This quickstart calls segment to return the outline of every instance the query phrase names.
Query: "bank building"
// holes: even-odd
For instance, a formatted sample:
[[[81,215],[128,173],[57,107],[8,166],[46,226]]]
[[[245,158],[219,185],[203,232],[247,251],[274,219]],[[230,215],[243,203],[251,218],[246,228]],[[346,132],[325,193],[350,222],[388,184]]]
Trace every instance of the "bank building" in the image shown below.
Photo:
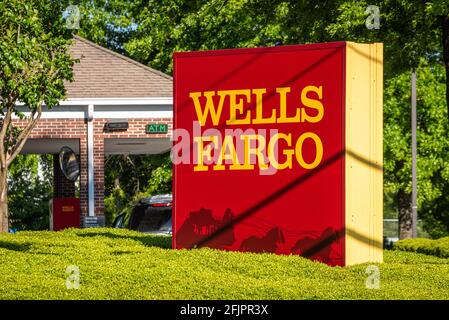
[[[58,213],[62,215],[76,210],[80,227],[104,226],[104,161],[106,155],[135,154],[157,154],[169,151],[171,146],[170,136],[172,131],[173,108],[172,77],[148,67],[133,60],[97,45],[83,38],[76,36],[70,50],[72,57],[80,61],[74,65],[74,81],[66,83],[67,95],[66,99],[50,110],[44,108],[41,118],[31,133],[23,149],[21,154],[54,154],[54,204],[50,206],[55,210],[58,202]],[[16,118],[14,124],[20,126],[22,120]],[[76,191],[75,184],[79,184],[79,197]]]

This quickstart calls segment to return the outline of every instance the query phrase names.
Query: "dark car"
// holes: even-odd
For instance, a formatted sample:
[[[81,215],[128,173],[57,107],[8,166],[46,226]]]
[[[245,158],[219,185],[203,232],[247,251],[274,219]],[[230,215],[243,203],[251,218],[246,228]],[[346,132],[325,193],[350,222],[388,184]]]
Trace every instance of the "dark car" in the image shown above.
[[[113,228],[125,228],[142,232],[147,233],[168,235],[172,234],[172,194],[165,194],[163,195],[158,195],[145,198],[142,199],[135,205],[130,213],[126,211],[117,216],[113,223]]]

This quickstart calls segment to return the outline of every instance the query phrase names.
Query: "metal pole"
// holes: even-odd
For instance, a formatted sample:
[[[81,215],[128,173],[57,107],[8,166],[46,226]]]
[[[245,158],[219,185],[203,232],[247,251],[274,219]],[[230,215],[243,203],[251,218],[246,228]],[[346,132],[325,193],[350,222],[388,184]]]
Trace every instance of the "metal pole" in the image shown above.
[[[416,106],[416,71],[412,69],[411,86],[411,103],[412,107],[411,114],[412,143],[412,207],[411,205],[412,213],[412,237],[415,238],[417,237],[417,148],[416,129],[417,125]]]

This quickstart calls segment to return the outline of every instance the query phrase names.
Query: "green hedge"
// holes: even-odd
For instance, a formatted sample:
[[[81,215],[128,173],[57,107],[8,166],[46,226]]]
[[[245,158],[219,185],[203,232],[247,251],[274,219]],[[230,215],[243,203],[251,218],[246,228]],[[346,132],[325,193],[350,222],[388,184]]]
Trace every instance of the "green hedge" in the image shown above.
[[[390,250],[384,251],[384,263],[374,265],[379,268],[380,280],[380,289],[369,289],[366,285],[373,268],[365,264],[348,267],[332,267],[297,256],[227,252],[204,248],[191,250],[171,250],[171,238],[160,236],[153,236],[126,230],[100,228],[79,230],[75,229],[58,232],[41,231],[10,234],[0,234],[0,299],[449,299],[449,259],[415,253]],[[80,284],[78,289],[67,289],[66,284],[68,266],[79,266]]]
[[[434,239],[426,239],[422,238],[410,239],[401,240],[395,243],[394,249],[398,250],[414,252],[432,255],[443,258],[449,258],[449,237],[443,237],[443,238],[432,240]]]

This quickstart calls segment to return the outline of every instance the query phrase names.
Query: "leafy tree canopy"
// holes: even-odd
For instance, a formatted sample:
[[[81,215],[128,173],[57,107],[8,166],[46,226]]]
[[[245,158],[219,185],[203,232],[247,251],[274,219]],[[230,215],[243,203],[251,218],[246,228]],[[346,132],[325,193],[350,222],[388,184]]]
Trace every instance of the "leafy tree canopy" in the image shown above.
[[[66,28],[62,16],[63,10],[68,1],[36,0],[29,1],[19,0],[0,1],[0,153],[0,232],[8,231],[8,219],[7,184],[8,168],[24,146],[27,138],[41,116],[43,107],[51,108],[57,105],[65,96],[64,81],[73,79],[72,68],[74,61],[70,56],[68,49],[72,35],[70,30]],[[23,120],[22,125],[18,125],[12,121],[14,114]],[[23,113],[28,110],[28,114]]]
[[[332,41],[385,42],[386,71],[395,73],[417,67],[421,57],[435,54],[437,58],[442,59],[442,20],[449,15],[449,5],[447,0],[422,1],[398,0],[369,1],[363,0],[309,1],[287,0],[214,0],[206,1],[176,0],[172,1],[142,0],[127,2],[117,0],[107,1],[81,1],[85,12],[80,31],[82,35],[105,44],[113,40],[115,46],[133,58],[163,71],[172,72],[172,53],[176,51],[203,50],[242,47],[271,46],[277,43],[291,44]],[[368,5],[375,5],[379,8],[380,18],[380,29],[369,29],[365,26],[370,14],[367,10]]]

